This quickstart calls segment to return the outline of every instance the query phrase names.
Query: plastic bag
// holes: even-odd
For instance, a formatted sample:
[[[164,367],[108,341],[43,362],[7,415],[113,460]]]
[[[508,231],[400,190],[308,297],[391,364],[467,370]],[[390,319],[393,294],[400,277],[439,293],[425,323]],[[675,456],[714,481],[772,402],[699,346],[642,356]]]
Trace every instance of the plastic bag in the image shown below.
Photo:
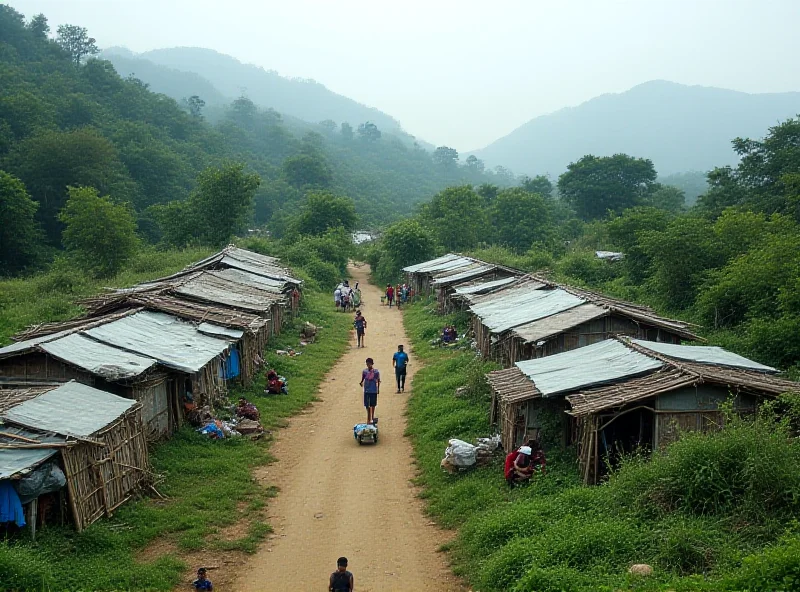
[[[468,467],[473,466],[476,462],[476,447],[469,443],[458,439],[451,439],[445,453],[445,458],[447,458],[451,464],[457,467]]]
[[[66,483],[66,479],[64,474],[60,468],[54,463],[47,463],[19,480],[16,485],[17,492],[20,498],[22,504],[26,504],[41,495],[47,493],[60,490]]]

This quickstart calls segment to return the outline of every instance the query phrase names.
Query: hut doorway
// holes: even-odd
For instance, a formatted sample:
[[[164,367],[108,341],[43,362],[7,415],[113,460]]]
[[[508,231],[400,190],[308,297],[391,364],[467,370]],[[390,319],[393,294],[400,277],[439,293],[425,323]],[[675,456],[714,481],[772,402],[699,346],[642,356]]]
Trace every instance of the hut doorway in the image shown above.
[[[598,477],[602,478],[608,471],[608,463],[612,468],[617,466],[622,457],[638,452],[649,453],[653,448],[653,439],[655,424],[655,411],[647,406],[641,406],[614,415],[601,417],[598,442],[601,459],[607,459],[607,462],[600,462],[598,468],[599,472]]]

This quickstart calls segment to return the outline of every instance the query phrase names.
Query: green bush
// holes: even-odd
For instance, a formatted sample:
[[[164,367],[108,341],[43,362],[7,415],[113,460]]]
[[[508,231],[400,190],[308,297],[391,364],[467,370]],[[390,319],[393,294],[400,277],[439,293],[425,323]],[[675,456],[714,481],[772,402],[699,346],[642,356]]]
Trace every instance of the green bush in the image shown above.
[[[800,589],[800,538],[796,534],[782,538],[776,545],[767,548],[761,552],[750,555],[744,559],[740,569],[732,575],[724,579],[721,588],[725,590],[735,590],[743,592],[771,591],[776,592],[788,592]]]

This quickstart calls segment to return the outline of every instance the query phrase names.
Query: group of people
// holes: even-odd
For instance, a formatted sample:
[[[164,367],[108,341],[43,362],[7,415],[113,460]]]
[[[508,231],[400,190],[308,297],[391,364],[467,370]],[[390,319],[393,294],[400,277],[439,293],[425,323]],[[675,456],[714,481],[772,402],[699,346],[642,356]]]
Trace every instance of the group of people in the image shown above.
[[[388,283],[385,292],[385,298],[391,308],[395,304],[399,308],[413,298],[414,294],[414,290],[405,284],[399,285],[398,283],[396,287]]]
[[[456,341],[458,337],[458,331],[454,325],[448,325],[443,328],[441,339],[443,343],[451,343]]]
[[[330,576],[328,586],[328,592],[353,592],[354,588],[354,576],[348,569],[348,561],[346,557],[340,557],[337,561],[337,569]],[[204,566],[197,570],[197,577],[192,583],[192,587],[196,590],[213,591],[213,583],[208,579],[207,570]]]
[[[348,280],[345,280],[338,285],[334,291],[334,297],[335,305],[337,310],[345,311],[355,309],[361,305],[362,301],[358,281],[353,288],[351,288]]]
[[[366,358],[366,368],[362,371],[361,380],[359,384],[363,389],[363,401],[367,415],[367,424],[375,425],[377,422],[375,415],[375,409],[377,405],[377,398],[380,390],[381,378],[380,371],[374,367],[374,360],[371,358]],[[404,346],[400,344],[393,356],[392,360],[392,364],[395,371],[395,375],[397,388],[396,393],[403,393],[406,379],[409,356],[404,350]]]

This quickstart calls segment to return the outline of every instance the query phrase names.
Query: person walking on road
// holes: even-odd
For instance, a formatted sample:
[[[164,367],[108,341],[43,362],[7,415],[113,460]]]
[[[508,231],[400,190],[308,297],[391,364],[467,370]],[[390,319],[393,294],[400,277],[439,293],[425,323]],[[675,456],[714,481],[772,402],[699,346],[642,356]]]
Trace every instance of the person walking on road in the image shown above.
[[[340,557],[337,561],[337,570],[331,574],[329,582],[329,592],[353,592],[354,588],[354,578],[352,573],[347,570],[348,562],[347,557]]]
[[[397,393],[404,392],[404,387],[408,362],[409,358],[408,354],[404,352],[404,347],[401,343],[398,347],[398,351],[393,355],[393,359],[392,361],[395,371],[397,386]]]
[[[360,310],[358,310],[355,317],[354,324],[354,328],[356,329],[357,337],[357,347],[364,347],[364,341],[365,331],[367,326],[367,322],[365,318],[362,314]]]
[[[379,370],[373,367],[374,362],[372,358],[367,358],[366,361],[367,368],[362,371],[362,376],[360,386],[363,386],[363,395],[364,405],[367,411],[367,424],[374,424],[375,420],[375,410],[381,382]]]

